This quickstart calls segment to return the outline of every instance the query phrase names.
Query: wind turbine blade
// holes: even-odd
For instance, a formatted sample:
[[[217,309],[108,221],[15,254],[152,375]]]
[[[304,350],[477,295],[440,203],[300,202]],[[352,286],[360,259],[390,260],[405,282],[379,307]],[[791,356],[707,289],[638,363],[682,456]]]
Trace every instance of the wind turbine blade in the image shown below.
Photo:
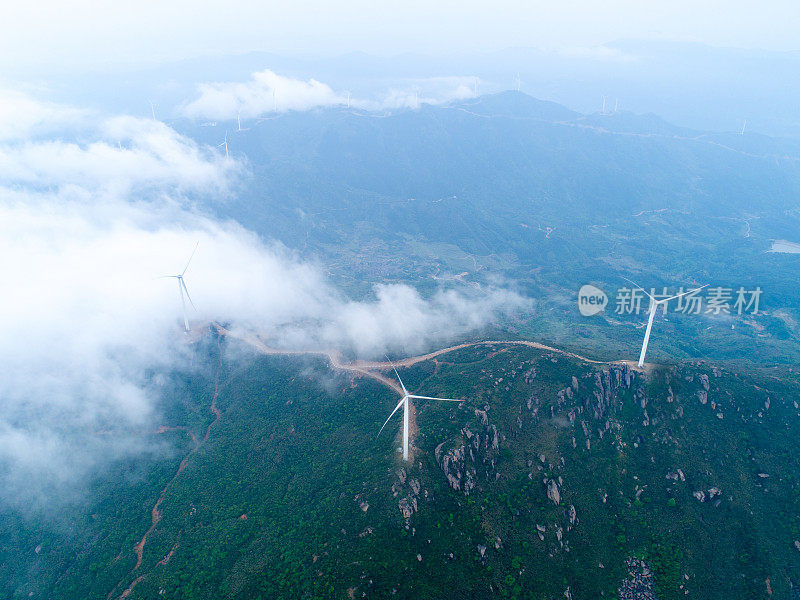
[[[192,259],[199,245],[199,239],[194,249],[190,256],[185,268],[181,274],[181,278],[185,274],[188,269]]]
[[[186,286],[185,282],[182,277],[178,279],[182,287],[185,292],[188,299],[193,308],[194,308],[196,312],[197,310],[189,294],[188,289]]]
[[[710,284],[706,284],[702,286],[682,293],[657,301],[660,302],[664,302],[684,296],[695,292],[705,288],[706,287]]]
[[[178,278],[178,276],[176,275],[167,275],[163,276],[156,277],[153,279],[170,278]]]
[[[394,366],[393,362],[385,355],[388,362],[391,364],[394,371],[400,383],[402,389],[405,396],[409,395],[399,375],[399,374]]]
[[[655,302],[655,298],[641,286],[637,283],[626,277],[623,276],[621,277],[636,287],[643,291],[651,300]]]
[[[409,395],[408,398],[421,399],[433,400],[444,401],[457,402],[461,403],[466,401],[462,399],[450,399],[444,398],[430,397],[418,395]]]
[[[402,406],[406,399],[406,397],[403,397],[389,416],[379,431],[378,436],[379,436],[382,431],[388,423],[389,421],[392,417],[400,408]]]

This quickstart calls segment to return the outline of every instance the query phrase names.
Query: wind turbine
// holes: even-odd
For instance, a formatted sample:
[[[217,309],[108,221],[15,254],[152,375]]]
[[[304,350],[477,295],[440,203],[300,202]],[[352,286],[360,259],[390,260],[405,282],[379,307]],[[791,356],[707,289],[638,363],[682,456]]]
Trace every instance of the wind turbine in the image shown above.
[[[216,146],[218,147],[222,147],[224,146],[226,157],[227,159],[229,156],[228,152],[227,137],[227,131],[226,129],[224,141]]]
[[[197,310],[193,303],[190,296],[184,280],[184,276],[199,245],[199,241],[198,241],[184,269],[180,274],[163,276],[160,278],[177,278],[182,306],[183,317],[185,329],[187,333],[190,331],[186,309],[186,305],[185,301],[187,298],[194,309]]]
[[[740,135],[744,135],[745,130],[747,122],[745,119],[741,130]]]
[[[648,344],[655,315],[659,304],[664,304],[665,306],[668,301],[693,293],[707,287],[708,284],[702,286],[676,295],[658,300],[639,285],[632,280],[622,277],[644,292],[650,299],[649,316],[644,339],[638,363],[638,367],[643,367],[644,360]]]
[[[238,130],[239,132],[246,131],[250,128],[242,128],[241,123],[240,116],[240,112],[241,111],[237,112],[237,120]]]
[[[153,105],[152,101],[149,101],[151,108],[152,119],[155,121],[157,120],[155,114],[154,107],[154,103]]]
[[[402,449],[404,461],[408,461],[409,435],[409,399],[419,399],[458,402],[463,402],[463,400],[455,399],[449,399],[432,397],[410,394],[406,389],[394,365],[393,367],[403,392],[403,397],[389,416],[379,431],[379,435],[392,417],[402,405],[404,410],[403,415],[403,444]]]
[[[606,113],[606,98],[604,95],[602,96],[603,100],[601,114],[601,115],[605,115]]]
[[[521,88],[521,81],[519,71],[516,76],[516,91],[519,92],[520,92]]]

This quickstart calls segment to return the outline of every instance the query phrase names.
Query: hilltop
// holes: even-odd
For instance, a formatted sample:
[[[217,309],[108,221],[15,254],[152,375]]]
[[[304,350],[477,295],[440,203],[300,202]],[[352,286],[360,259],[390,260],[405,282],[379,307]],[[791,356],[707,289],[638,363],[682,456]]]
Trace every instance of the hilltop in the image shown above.
[[[406,386],[421,393],[458,395],[466,402],[453,406],[414,404],[413,461],[404,465],[395,451],[397,425],[376,441],[377,429],[396,401],[396,392],[374,379],[330,369],[325,359],[254,354],[231,363],[216,351],[216,343],[206,343],[198,350],[209,354],[203,375],[185,379],[183,408],[165,413],[166,427],[151,435],[169,440],[178,451],[170,458],[148,465],[145,486],[106,481],[96,488],[97,501],[83,510],[70,535],[21,528],[15,533],[21,555],[4,554],[3,585],[15,596],[76,598],[117,597],[130,587],[128,598],[385,597],[484,597],[488,594],[522,598],[612,598],[643,584],[660,598],[699,598],[764,597],[768,579],[774,593],[785,593],[800,565],[797,462],[792,451],[800,423],[800,390],[793,379],[744,375],[701,363],[650,367],[646,374],[621,363],[593,364],[550,350],[498,343],[458,349],[401,369]],[[151,510],[158,500],[159,519],[149,530],[139,568],[134,547],[151,524]],[[39,578],[22,583],[21,563]]]

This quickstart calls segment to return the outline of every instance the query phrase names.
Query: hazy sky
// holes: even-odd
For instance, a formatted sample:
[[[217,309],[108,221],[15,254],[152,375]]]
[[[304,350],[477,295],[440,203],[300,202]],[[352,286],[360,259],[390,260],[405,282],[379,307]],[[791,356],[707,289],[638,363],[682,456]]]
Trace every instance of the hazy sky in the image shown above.
[[[436,54],[494,50],[514,46],[554,48],[593,46],[621,38],[697,41],[717,45],[799,51],[800,5],[796,0],[771,0],[755,3],[750,0],[618,0],[602,1],[572,0],[548,1],[496,0],[492,2],[469,0],[378,2],[371,0],[266,2],[262,0],[230,0],[226,2],[194,0],[35,0],[28,2],[9,0],[0,7],[0,68],[53,68],[112,64],[120,62],[148,63],[201,55],[239,53],[254,50],[309,54],[331,54],[357,50],[383,55],[414,51]]]

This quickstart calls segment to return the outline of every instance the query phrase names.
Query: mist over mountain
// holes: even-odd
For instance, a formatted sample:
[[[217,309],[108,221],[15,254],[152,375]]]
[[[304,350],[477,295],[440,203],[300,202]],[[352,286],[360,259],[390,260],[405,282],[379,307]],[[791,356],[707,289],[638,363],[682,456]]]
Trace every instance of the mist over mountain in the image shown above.
[[[484,598],[663,600],[791,597],[800,581],[800,482],[798,475],[800,320],[800,133],[796,55],[653,39],[551,49],[517,48],[446,55],[349,53],[327,58],[256,52],[41,75],[9,69],[0,92],[0,273],[0,311],[0,598]],[[579,295],[592,289],[588,313]]]

